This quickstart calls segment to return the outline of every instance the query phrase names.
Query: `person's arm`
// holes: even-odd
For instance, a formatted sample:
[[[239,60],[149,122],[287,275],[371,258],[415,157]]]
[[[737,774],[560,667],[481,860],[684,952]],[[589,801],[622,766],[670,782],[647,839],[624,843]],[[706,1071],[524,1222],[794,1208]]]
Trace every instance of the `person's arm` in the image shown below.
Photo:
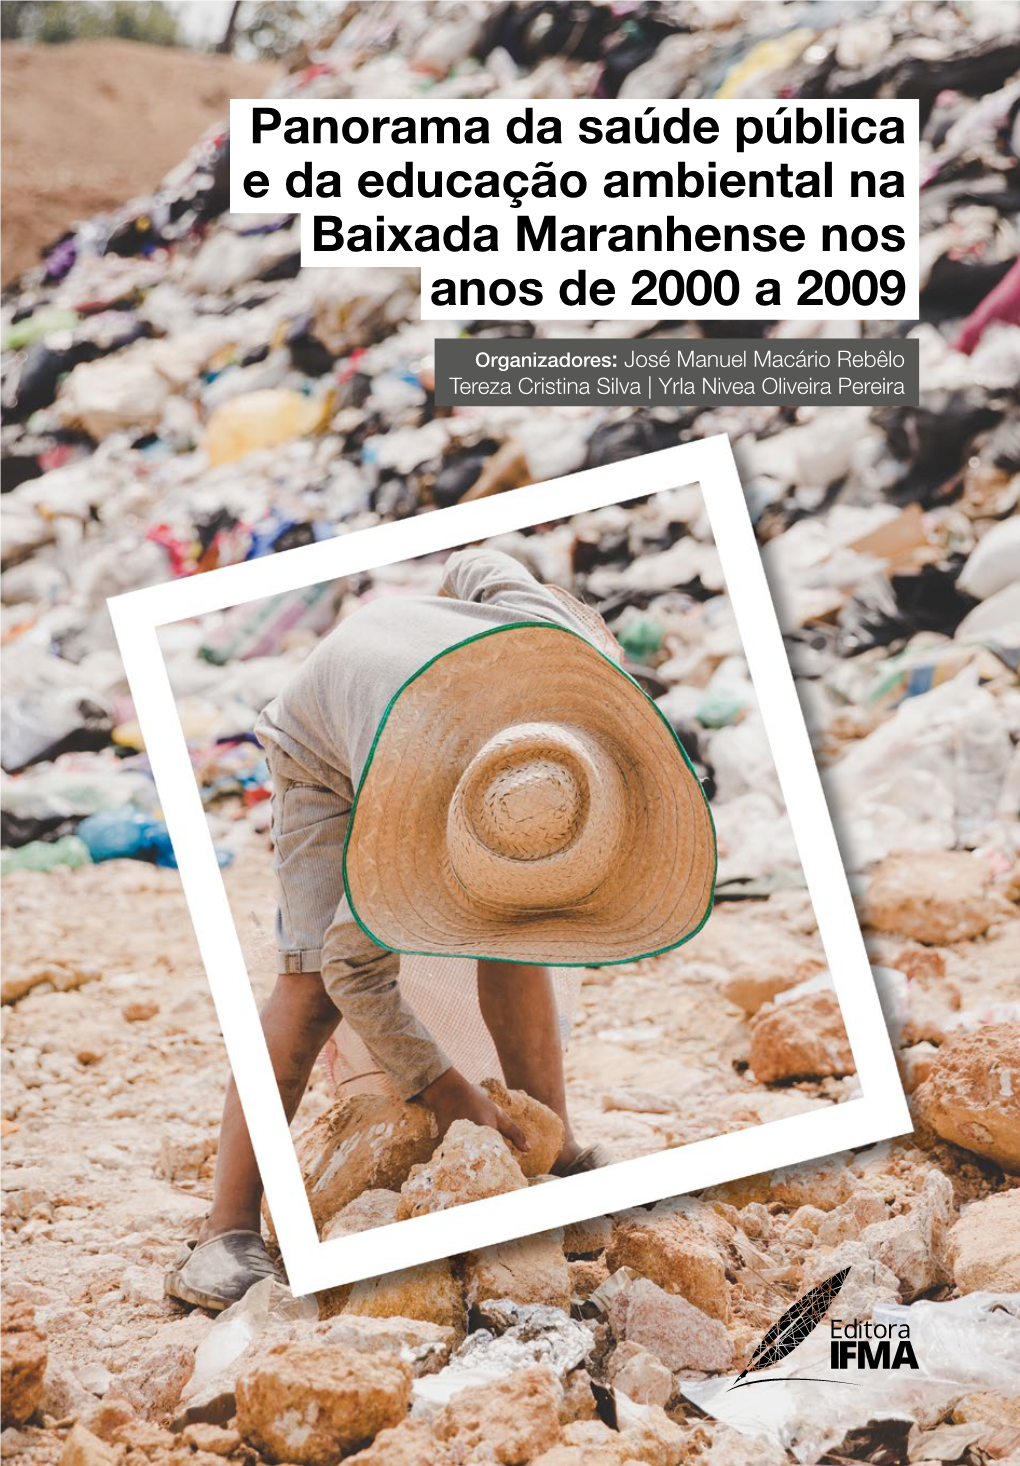
[[[323,981],[329,995],[403,1099],[420,1098],[433,1109],[441,1135],[455,1119],[465,1118],[498,1130],[522,1151],[528,1148],[525,1135],[479,1087],[469,1082],[453,1065],[403,999],[398,986],[399,955],[374,944],[353,921],[331,927],[323,946]]]
[[[450,1061],[405,1002],[398,987],[399,955],[375,945],[352,923],[344,931],[342,942],[331,928],[323,945],[322,978],[330,997],[402,1098],[408,1099],[422,1092],[450,1067]]]
[[[540,606],[549,602],[549,593],[533,575],[516,559],[500,551],[478,547],[468,547],[451,555],[446,562],[439,595],[463,601],[482,603],[497,601],[501,604],[509,604],[516,598],[522,601],[522,610],[534,610],[534,597]]]
[[[463,601],[496,605],[523,621],[545,621],[572,631],[594,644],[602,653],[618,663],[622,662],[622,652],[600,616],[559,586],[543,584],[512,556],[493,549],[474,547],[456,552],[447,560],[439,595]]]

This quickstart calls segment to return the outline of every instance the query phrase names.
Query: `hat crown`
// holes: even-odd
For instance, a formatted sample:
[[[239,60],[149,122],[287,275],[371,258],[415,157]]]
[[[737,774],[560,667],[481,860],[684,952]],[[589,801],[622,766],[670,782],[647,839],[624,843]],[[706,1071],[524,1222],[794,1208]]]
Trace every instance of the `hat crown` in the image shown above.
[[[480,777],[466,811],[475,835],[491,852],[509,859],[532,860],[545,858],[570,845],[581,829],[587,812],[588,791],[579,771],[563,758],[523,752],[514,759],[497,755],[491,778]]]
[[[459,779],[450,804],[447,825],[448,849],[452,872],[472,898],[499,907],[522,911],[567,907],[584,899],[606,879],[620,837],[623,805],[619,773],[608,751],[582,729],[555,723],[518,723],[504,728],[479,748]]]

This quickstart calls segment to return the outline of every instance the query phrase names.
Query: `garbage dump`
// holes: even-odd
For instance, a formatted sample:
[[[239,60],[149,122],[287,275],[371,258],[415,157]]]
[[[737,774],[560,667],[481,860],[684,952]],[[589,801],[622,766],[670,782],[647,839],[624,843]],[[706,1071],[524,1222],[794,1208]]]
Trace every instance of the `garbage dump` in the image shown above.
[[[921,117],[921,319],[860,325],[861,336],[919,339],[921,404],[890,408],[436,408],[431,384],[435,337],[563,334],[563,323],[421,323],[414,272],[300,268],[296,221],[227,212],[228,134],[216,129],[151,194],[71,228],[2,300],[3,885],[9,923],[4,982],[5,1453],[32,1462],[185,1461],[515,1462],[986,1461],[1020,1453],[1016,1308],[1020,1206],[1020,881],[1019,275],[1020,15],[1017,5],[688,1],[627,6],[522,2],[340,5],[273,91],[287,97],[918,97]],[[225,1068],[220,1037],[107,613],[106,597],[722,432],[731,437],[916,1122],[905,1139],[319,1295],[317,1317],[281,1293],[252,1296],[215,1322],[163,1298],[162,1270],[207,1210]],[[678,1083],[592,1083],[589,1116],[625,1155],[692,1140],[852,1095],[853,1075],[754,1079],[755,1041],[813,996],[812,916],[777,793],[755,765],[756,704],[703,527],[668,495],[630,516],[606,509],[578,526],[516,537],[515,552],[604,614],[635,674],[672,723],[717,806],[722,920],[677,962],[695,1014],[727,1027],[728,1074],[700,1070],[695,1025],[680,1045]],[[344,607],[328,585],[164,630],[162,644],[234,911],[268,928],[268,780],[253,717]],[[840,1268],[848,1271],[833,1317],[860,1322],[906,1317],[937,1354],[948,1328],[973,1340],[969,1373],[931,1367],[920,1385],[819,1418],[808,1384],[781,1395],[770,1429],[749,1434],[742,1393],[723,1390],[787,1306]],[[607,1055],[658,1043],[651,999],[639,982],[613,1033],[594,1031],[605,970],[583,974],[576,1031]],[[394,1219],[408,1178],[398,1163],[323,1219],[323,1236]],[[298,1118],[299,1152],[314,1167],[316,1122],[357,1124],[359,1099],[337,1099],[324,1066]],[[669,321],[641,336],[849,334],[841,324]],[[409,564],[361,579],[351,594],[414,584]],[[283,1404],[329,1421],[321,1432],[280,1434]]]

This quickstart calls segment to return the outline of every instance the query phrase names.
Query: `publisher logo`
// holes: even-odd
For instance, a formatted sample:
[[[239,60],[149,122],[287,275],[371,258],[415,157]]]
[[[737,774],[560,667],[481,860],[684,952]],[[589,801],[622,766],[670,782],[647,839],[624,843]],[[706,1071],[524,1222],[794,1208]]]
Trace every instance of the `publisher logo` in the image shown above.
[[[799,1375],[762,1373],[781,1361],[817,1329],[841,1291],[850,1269],[844,1268],[810,1290],[786,1310],[755,1348],[746,1366],[730,1388],[734,1389],[762,1383],[796,1381],[849,1385],[860,1382],[846,1378],[834,1379],[833,1374],[852,1371],[918,1369],[908,1324],[836,1319],[830,1322],[830,1374],[822,1379]]]
[[[831,1370],[866,1369],[896,1370],[906,1368],[917,1370],[919,1367],[910,1337],[910,1329],[908,1323],[896,1324],[833,1320],[831,1324],[830,1365]]]

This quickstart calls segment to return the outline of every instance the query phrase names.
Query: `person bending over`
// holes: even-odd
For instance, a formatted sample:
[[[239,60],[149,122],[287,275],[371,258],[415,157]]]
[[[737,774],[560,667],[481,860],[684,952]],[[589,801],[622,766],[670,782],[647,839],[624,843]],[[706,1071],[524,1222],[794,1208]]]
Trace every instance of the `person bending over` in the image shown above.
[[[364,604],[326,636],[256,723],[272,779],[274,867],[278,885],[278,980],[261,1018],[287,1119],[295,1114],[317,1056],[342,1018],[350,1024],[398,1096],[430,1105],[441,1134],[460,1117],[491,1127],[525,1150],[526,1137],[484,1091],[458,1071],[400,994],[400,952],[477,959],[477,1001],[509,1088],[523,1089],[561,1116],[565,1139],[553,1171],[566,1176],[607,1162],[600,1146],[582,1147],[572,1133],[566,1102],[559,1018],[550,966],[618,964],[675,947],[699,930],[711,907],[716,862],[712,819],[698,780],[666,719],[619,665],[619,649],[599,616],[561,588],[541,585],[515,558],[493,550],[467,549],[448,558],[439,596],[380,596]],[[211,1211],[166,1276],[167,1293],[190,1304],[221,1310],[275,1270],[260,1234],[261,1179],[235,1087],[230,1083],[223,1115]]]

